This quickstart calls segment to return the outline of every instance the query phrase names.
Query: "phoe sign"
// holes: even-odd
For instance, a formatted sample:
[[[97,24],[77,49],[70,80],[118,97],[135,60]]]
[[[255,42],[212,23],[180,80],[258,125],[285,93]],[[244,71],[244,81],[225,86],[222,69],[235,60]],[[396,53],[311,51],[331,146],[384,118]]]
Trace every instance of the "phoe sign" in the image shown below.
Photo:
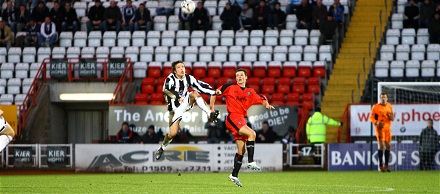
[[[126,59],[116,58],[110,58],[108,61],[108,77],[114,78],[116,77],[120,77],[123,73],[127,63],[127,61]]]
[[[79,62],[79,76],[82,78],[90,78],[97,77],[97,60],[95,59],[80,59]]]
[[[51,59],[50,62],[50,76],[53,78],[59,78],[57,79],[67,78],[68,76],[68,60],[66,59]]]
[[[66,158],[67,152],[67,147],[48,147],[47,150],[47,163],[49,167],[66,167],[67,163],[67,156]]]
[[[123,122],[127,122],[136,126],[134,131],[139,133],[141,135],[147,131],[149,125],[154,125],[158,129],[160,128],[165,133],[169,131],[169,112],[166,105],[147,106],[143,105],[135,105],[131,106],[109,106],[109,135],[115,135],[119,131]],[[262,128],[262,122],[267,120],[269,124],[279,136],[283,136],[287,133],[289,125],[297,126],[297,111],[295,106],[275,106],[274,110],[267,109],[263,106],[254,105],[248,111],[248,120],[252,125],[254,130],[258,130]],[[198,108],[194,107],[193,109],[184,113],[180,126],[182,128],[186,128],[194,136],[207,136],[207,129],[204,128],[205,124],[208,120],[207,114]],[[214,108],[220,111],[220,120],[224,120],[227,115],[226,105],[218,105]]]

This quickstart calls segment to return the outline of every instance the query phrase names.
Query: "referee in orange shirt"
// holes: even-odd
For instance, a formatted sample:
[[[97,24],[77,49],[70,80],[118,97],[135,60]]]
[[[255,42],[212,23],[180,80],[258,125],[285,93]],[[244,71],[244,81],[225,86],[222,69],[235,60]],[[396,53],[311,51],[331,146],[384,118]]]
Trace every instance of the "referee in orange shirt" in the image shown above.
[[[394,118],[392,106],[388,101],[388,93],[380,93],[380,102],[373,106],[371,112],[370,116],[370,120],[375,127],[376,137],[378,142],[378,146],[379,150],[378,149],[379,170],[382,172],[391,172],[388,166],[390,154],[390,143],[392,138],[391,129],[391,125]],[[385,156],[385,164],[382,160],[384,154]]]

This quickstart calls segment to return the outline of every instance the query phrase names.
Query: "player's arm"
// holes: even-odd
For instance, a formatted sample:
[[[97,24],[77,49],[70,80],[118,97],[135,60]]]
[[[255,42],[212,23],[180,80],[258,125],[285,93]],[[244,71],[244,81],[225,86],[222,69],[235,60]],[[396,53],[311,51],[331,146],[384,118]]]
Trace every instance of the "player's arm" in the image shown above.
[[[388,118],[390,121],[394,121],[394,113],[391,105],[389,105],[390,107],[390,113],[387,113]]]
[[[210,85],[202,81],[195,79],[193,76],[189,75],[190,79],[190,87],[196,90],[201,93],[211,95],[215,95],[216,92],[215,91]]]
[[[374,105],[371,110],[370,116],[369,118],[371,123],[372,121],[373,125],[376,125],[378,120],[378,115],[376,111],[376,105]]]
[[[163,88],[163,93],[173,99],[177,99],[180,98],[178,92],[174,90],[172,90],[172,88],[174,85],[174,80],[169,77],[167,78],[166,78]]]
[[[3,112],[4,113],[0,108],[0,116],[3,116]]]
[[[271,106],[267,100],[263,100],[262,105],[263,103],[263,107],[264,106],[268,109],[275,109],[272,105]]]

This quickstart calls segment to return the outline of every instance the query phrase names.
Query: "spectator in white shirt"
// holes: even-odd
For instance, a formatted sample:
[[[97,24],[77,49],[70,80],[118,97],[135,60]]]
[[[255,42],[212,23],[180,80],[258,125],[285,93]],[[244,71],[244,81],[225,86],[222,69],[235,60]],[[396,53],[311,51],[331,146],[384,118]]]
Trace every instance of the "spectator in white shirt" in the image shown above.
[[[53,47],[53,45],[57,38],[56,27],[54,23],[52,22],[50,17],[48,16],[46,17],[45,18],[45,22],[41,24],[39,37],[38,42],[40,46],[46,46]]]

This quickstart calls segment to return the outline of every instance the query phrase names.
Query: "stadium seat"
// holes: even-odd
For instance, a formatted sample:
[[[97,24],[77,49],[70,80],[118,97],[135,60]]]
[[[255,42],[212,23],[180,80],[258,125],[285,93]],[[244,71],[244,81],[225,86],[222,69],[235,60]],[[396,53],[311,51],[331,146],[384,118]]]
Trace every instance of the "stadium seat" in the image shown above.
[[[37,55],[36,48],[34,47],[25,47],[23,50],[23,57],[22,61],[25,63],[31,63],[36,62],[36,53]]]
[[[163,31],[161,37],[161,46],[174,46],[175,42],[174,44],[175,36],[175,32],[173,31],[166,30],[168,31]]]
[[[221,86],[226,84],[232,81],[233,78],[223,77],[219,77],[221,78],[218,78],[217,82],[217,86],[215,87],[221,87]]]
[[[430,43],[429,38],[429,33],[427,28],[419,28],[417,32],[417,44],[428,44]]]
[[[125,56],[126,58],[130,58],[131,62],[138,62],[139,47],[135,46],[129,46],[131,47],[127,47],[125,51]]]
[[[177,14],[173,15],[170,15],[168,19],[168,30],[174,31],[178,31],[179,29],[179,15]]]
[[[306,80],[308,80],[304,77],[294,77],[292,82],[294,86],[295,85],[305,85],[307,84]]]
[[[318,48],[316,45],[308,45],[304,47],[304,59],[302,60],[307,61],[315,61],[317,60]]]
[[[231,46],[229,49],[228,56],[229,54],[229,61],[233,61],[237,62],[242,61],[242,58],[243,50],[242,46]]]
[[[375,66],[375,77],[380,78],[384,78],[388,77],[389,64],[388,61],[376,61]]]
[[[222,20],[221,20],[219,15],[216,15],[212,17],[212,30],[221,31],[222,29],[221,24],[222,26]]]
[[[119,47],[112,47],[110,53],[110,57],[113,58],[123,58],[125,53],[124,49],[125,48],[121,47],[117,46]]]
[[[311,109],[311,111],[314,107],[314,102],[312,101],[303,101],[301,104],[303,108]]]
[[[87,45],[87,37],[88,39],[87,32],[85,31],[79,31],[75,32],[73,39],[74,43],[74,45],[72,46],[79,47],[86,47]]]
[[[415,44],[415,40],[416,32],[414,28],[406,28],[402,30],[401,34],[402,40],[402,44],[406,44],[411,45]]]
[[[209,30],[208,32],[207,30],[206,37],[206,46],[218,46],[219,44],[219,40],[220,36],[219,31],[215,30]]]
[[[440,61],[437,62],[437,67],[436,71],[437,73],[437,77],[440,78]]]
[[[411,61],[407,61],[405,67],[405,71],[406,77],[412,78],[421,76],[420,75],[419,73],[420,69],[420,62],[416,60],[409,60]]]
[[[187,30],[179,30],[178,32],[177,30],[176,37],[176,46],[189,46],[190,32]]]
[[[234,31],[232,30],[222,30],[220,36],[220,45],[225,46],[233,46],[234,44]]]
[[[217,15],[217,1],[206,1],[204,2],[204,6],[208,11],[208,15],[211,16],[219,15],[222,13],[218,13]]]
[[[408,1],[406,0],[397,0],[397,13],[403,13],[406,5]]]
[[[146,62],[135,62],[133,66],[133,77],[136,78],[145,78],[146,76],[147,65]]]
[[[309,77],[307,80],[307,84],[316,85],[321,85],[321,82],[319,77]]]
[[[202,46],[204,45],[205,33],[204,31],[192,31],[191,36],[191,46]]]
[[[307,87],[307,92],[315,94],[319,94],[320,92],[320,85],[316,85],[308,84]]]
[[[149,95],[144,93],[139,93],[137,94],[136,95],[134,99],[135,103],[136,104],[147,104],[148,102]]]
[[[263,77],[262,83],[265,85],[276,85],[276,80],[277,82],[276,78],[272,77],[265,77],[264,79]]]
[[[88,38],[87,42],[88,40],[88,46],[91,47],[97,47],[101,46],[102,35],[101,31],[91,31],[89,34]]]
[[[325,61],[315,61],[313,64],[313,76],[323,78],[327,77],[326,76],[326,66]]]
[[[81,51],[80,47],[68,47],[66,53],[66,57],[69,58],[79,58]]]
[[[153,10],[157,10],[155,9],[159,7],[158,1],[146,1],[145,7],[149,9],[150,11],[150,16],[152,17],[156,16],[156,11]]]
[[[131,32],[129,31],[120,31],[117,36],[117,44],[118,46],[127,47],[131,45]]]
[[[312,66],[312,62],[308,61],[301,61],[298,65],[298,69],[297,76],[302,77],[310,77],[311,75]]]
[[[256,62],[254,62],[252,68],[252,76],[260,78],[263,78],[267,76],[267,64],[266,62],[258,61]]]
[[[210,85],[211,87],[216,88],[216,82],[215,78],[209,77],[205,77],[201,79],[203,80],[202,81]]]
[[[237,31],[235,35],[235,45],[238,46],[245,46],[249,45],[249,32],[248,30],[244,30],[242,31]]]
[[[168,61],[168,56],[169,52],[168,47],[164,46],[159,46],[155,48],[155,55],[154,60],[160,62],[164,62]]]
[[[332,58],[333,53],[332,46],[330,45],[320,45],[319,47],[319,51],[318,53],[320,62],[321,61],[333,61],[333,56]]]
[[[95,53],[97,58],[108,58],[110,54],[110,50],[109,47],[105,47],[105,46],[103,47],[97,47]]]
[[[198,55],[198,47],[196,46],[187,46],[186,48],[185,46],[184,55],[184,61],[187,62],[195,62],[199,59],[197,57]]]
[[[271,104],[276,105],[283,105],[285,101],[285,94],[283,93],[275,93],[273,94],[272,95],[272,100]]]
[[[259,77],[249,77],[246,83],[248,85],[256,85],[260,86],[261,84],[261,78]]]
[[[289,47],[288,55],[289,61],[302,61],[302,56],[303,50],[302,46],[298,46],[294,45]]]
[[[27,78],[29,77],[28,72],[29,74],[29,64],[27,63],[17,63],[15,67],[15,78]]]
[[[9,80],[8,78],[7,89],[8,94],[20,94],[21,92],[20,88],[21,86],[21,79],[19,78],[10,78]]]
[[[431,60],[425,60],[427,61],[422,61],[421,68],[421,76],[424,77],[434,77],[435,75],[435,61]]]
[[[149,62],[153,61],[154,51],[154,47],[152,46],[142,46],[140,50],[140,61],[143,62]]]
[[[319,45],[320,43],[320,38],[321,34],[319,30],[311,30],[310,33],[310,45]]]
[[[272,56],[273,50],[272,46],[260,46],[259,48],[258,57],[258,61],[272,61]]]
[[[286,29],[289,30],[296,30],[297,19],[296,15],[292,14],[288,14],[286,18]]]
[[[65,32],[61,32],[59,38],[59,46],[64,47],[71,47],[72,45],[73,34],[72,32],[68,32],[64,31]]]
[[[290,85],[284,84],[277,84],[277,92],[283,94],[291,93],[290,92]]]
[[[267,46],[274,46],[278,45],[279,31],[277,30],[266,30],[264,37],[264,44]]]
[[[207,75],[206,70],[207,72],[207,63],[205,62],[195,62],[193,65],[192,71],[192,75],[196,78],[198,79],[205,78]]]
[[[7,50],[6,47],[0,47],[0,63],[5,63],[6,61]]]
[[[13,95],[11,94],[1,94],[0,99],[0,105],[12,105],[13,103]]]
[[[411,60],[425,60],[425,54],[426,52],[425,45],[417,44],[416,45],[412,45],[411,50]]]
[[[393,13],[391,17],[391,28],[394,29],[401,29],[403,28],[403,24],[404,16],[402,13]]]
[[[295,31],[295,45],[308,45],[308,43],[309,31],[306,29],[299,29]]]
[[[272,60],[277,61],[287,61],[287,56],[288,50],[287,46],[275,46],[274,50],[274,54],[273,58],[275,58]],[[247,53],[246,54],[247,56]]]
[[[17,94],[14,98],[14,104],[18,106],[22,105],[25,99],[26,95],[27,94]]]
[[[251,62],[241,61],[242,62],[238,62],[237,67],[237,69],[242,69],[246,70],[248,76],[251,75],[252,70],[252,66],[253,66]]]
[[[52,50],[52,58],[60,59],[65,58],[66,52],[66,48],[62,47],[54,47]]]
[[[392,61],[390,65],[390,77],[395,78],[402,78],[404,76],[404,72],[405,66],[403,61]]]
[[[257,59],[258,47],[256,46],[245,46],[244,51],[245,55],[244,53],[244,61],[247,61],[252,62],[257,61]]]
[[[293,45],[293,40],[294,34],[293,30],[281,30],[280,35],[280,41],[279,45],[284,46],[289,46]]]
[[[87,2],[78,1],[73,4],[73,8],[75,9],[78,19],[79,18],[86,16],[87,6]]]
[[[427,47],[427,60],[440,60],[440,44],[429,44]]]
[[[139,47],[145,46],[145,43],[146,35],[145,31],[134,31],[132,35],[132,46],[141,46]]]
[[[33,79],[34,78],[35,78],[38,71],[41,65],[41,63],[35,62],[36,63],[31,63],[29,73],[29,77]]]
[[[301,99],[301,101],[316,101],[316,96],[315,94],[317,93],[310,93],[310,90],[309,93],[306,93],[302,94]]]
[[[250,33],[250,45],[257,46],[262,46],[263,44],[263,40],[264,34],[263,30],[252,30]]]
[[[224,62],[223,65],[222,71],[222,76],[228,78],[235,78],[235,72],[237,68],[237,66],[236,62]]]
[[[297,63],[295,62],[284,62],[283,65],[282,69],[283,77],[287,77],[291,78],[296,77]]]
[[[181,60],[183,59],[183,55],[184,51],[182,46],[172,46],[170,49],[169,58],[170,56],[170,61],[176,61]]]
[[[148,77],[144,77],[142,80],[141,85],[155,85],[156,83],[156,79],[154,78]]]
[[[160,62],[150,62],[147,67],[147,71],[148,77],[156,78],[161,77],[162,65],[162,63]],[[163,75],[166,76],[168,75]]]
[[[292,92],[295,93],[301,94],[305,93],[305,85],[295,85],[295,83],[292,87]]]
[[[223,62],[227,61],[227,59],[228,47],[224,46],[216,46],[214,49],[214,61]]]
[[[51,48],[49,47],[42,47],[38,48],[37,54],[38,58],[37,56],[37,62],[42,63],[44,59],[52,57],[51,56]]]
[[[404,61],[409,60],[409,58],[410,46],[408,45],[397,45],[396,50],[396,60],[400,60]]]
[[[143,94],[147,94],[154,93],[155,91],[155,85],[153,84],[142,84],[141,87],[141,91]]]
[[[273,94],[275,91],[275,85],[271,85],[265,84],[261,86],[261,93],[265,94]],[[267,98],[268,95],[266,95]]]
[[[11,63],[17,63],[21,62],[21,59],[22,51],[21,47],[10,47],[8,51],[8,62]]]
[[[165,31],[167,26],[167,16],[155,16],[153,20],[154,26],[154,31]]]
[[[0,67],[0,77],[3,78],[9,79],[14,77],[14,72],[15,66],[14,68],[14,63],[3,63]]]
[[[260,94],[261,92],[261,88],[260,90],[261,85],[251,84],[247,84],[246,83],[247,87],[254,89],[257,94]]]
[[[400,30],[398,29],[388,29],[386,32],[386,44],[389,45],[397,45],[399,44],[400,34]]]
[[[202,46],[201,48],[200,46],[199,53],[199,61],[204,62],[208,62],[212,61],[213,51],[214,53],[213,48],[212,46]]]
[[[281,71],[282,65],[280,61],[273,61],[269,62],[269,63],[267,67],[267,76],[270,77],[280,77],[281,75]]]
[[[160,41],[161,35],[159,31],[149,31],[147,35],[147,45],[150,46],[160,46]]]
[[[382,45],[380,49],[380,60],[384,60],[389,61],[395,60],[394,59],[395,48],[394,45]]]
[[[7,82],[5,78],[0,78],[0,94],[5,94],[6,92],[6,86]]]
[[[221,72],[222,66],[221,62],[209,62],[208,67],[208,77],[215,78],[219,78],[221,76]]]
[[[117,35],[115,31],[106,31],[105,33],[104,31],[103,38],[103,46],[112,47],[116,46]]]

